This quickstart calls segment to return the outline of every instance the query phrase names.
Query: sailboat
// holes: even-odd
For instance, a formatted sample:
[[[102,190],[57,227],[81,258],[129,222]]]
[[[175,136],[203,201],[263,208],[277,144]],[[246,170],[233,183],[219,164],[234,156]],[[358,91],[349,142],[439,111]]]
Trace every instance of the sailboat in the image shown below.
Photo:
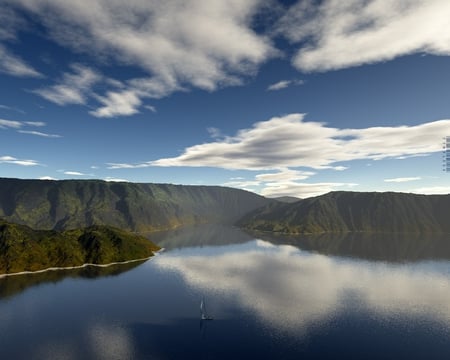
[[[214,319],[207,314],[205,302],[203,298],[202,299],[200,305],[201,320],[212,320]]]

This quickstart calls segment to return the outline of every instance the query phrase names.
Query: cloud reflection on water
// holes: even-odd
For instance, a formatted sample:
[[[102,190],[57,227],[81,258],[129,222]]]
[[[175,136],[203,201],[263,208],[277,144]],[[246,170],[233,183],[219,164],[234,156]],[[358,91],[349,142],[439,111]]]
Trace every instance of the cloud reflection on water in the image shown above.
[[[169,252],[155,259],[154,265],[164,270],[169,270],[179,273],[191,287],[235,296],[242,305],[257,314],[265,322],[275,327],[293,331],[306,330],[308,326],[330,319],[342,311],[365,311],[378,317],[387,318],[401,316],[424,316],[450,324],[450,307],[448,303],[450,296],[450,267],[447,263],[425,262],[407,265],[336,258],[302,251],[290,245],[275,246],[260,239],[249,243],[223,247],[188,249]]]

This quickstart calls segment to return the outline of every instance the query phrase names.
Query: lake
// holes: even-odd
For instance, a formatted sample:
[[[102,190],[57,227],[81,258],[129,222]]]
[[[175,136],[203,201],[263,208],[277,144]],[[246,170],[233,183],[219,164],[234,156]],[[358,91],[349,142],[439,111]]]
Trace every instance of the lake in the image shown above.
[[[450,354],[450,254],[448,236],[405,236],[356,234],[312,237],[288,237],[246,234],[234,228],[210,225],[184,228],[169,232],[149,234],[153,241],[165,247],[164,251],[147,262],[104,268],[91,268],[0,278],[0,353],[2,359],[241,359],[248,358],[271,359],[334,359],[338,358],[391,359],[444,359]],[[203,298],[212,321],[201,321],[200,303]]]

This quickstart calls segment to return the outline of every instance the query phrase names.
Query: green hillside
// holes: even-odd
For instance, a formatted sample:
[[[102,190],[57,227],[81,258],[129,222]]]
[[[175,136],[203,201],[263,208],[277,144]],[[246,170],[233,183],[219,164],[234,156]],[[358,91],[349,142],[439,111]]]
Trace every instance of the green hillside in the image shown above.
[[[60,232],[52,230],[34,230],[27,226],[15,224],[0,220],[0,274],[27,271],[34,271],[52,267],[64,267],[77,266],[87,263],[104,264],[146,258],[151,256],[160,248],[147,239],[116,228],[104,226],[92,226],[87,228],[71,230]]]
[[[80,228],[97,224],[109,225],[132,231],[150,231],[168,229],[181,225],[204,223],[224,223],[231,224],[250,211],[267,204],[271,201],[261,196],[246,191],[215,186],[192,186],[161,184],[116,183],[97,180],[67,180],[61,181],[39,180],[27,180],[0,178],[0,217],[12,222],[27,225],[33,228],[62,230]]]
[[[279,203],[273,203],[252,212],[243,217],[237,224],[243,228],[253,230],[294,234],[324,233],[329,232],[378,232],[401,233],[450,233],[450,195],[422,195],[388,192],[384,193],[372,192],[332,192],[321,196],[306,199],[291,204]]]

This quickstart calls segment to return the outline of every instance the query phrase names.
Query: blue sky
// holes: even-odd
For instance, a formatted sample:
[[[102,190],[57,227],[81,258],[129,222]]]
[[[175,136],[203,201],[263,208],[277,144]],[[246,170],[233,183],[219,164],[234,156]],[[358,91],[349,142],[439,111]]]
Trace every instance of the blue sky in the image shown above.
[[[42,179],[96,179],[185,184],[222,185],[247,189],[270,197],[286,195],[308,197],[334,190],[369,191],[398,191],[430,194],[450,192],[449,174],[442,171],[442,138],[450,134],[450,3],[446,0],[407,0],[398,2],[387,0],[303,1],[249,0],[182,1],[102,0],[83,2],[63,2],[55,0],[1,0],[0,13],[0,176]]]

